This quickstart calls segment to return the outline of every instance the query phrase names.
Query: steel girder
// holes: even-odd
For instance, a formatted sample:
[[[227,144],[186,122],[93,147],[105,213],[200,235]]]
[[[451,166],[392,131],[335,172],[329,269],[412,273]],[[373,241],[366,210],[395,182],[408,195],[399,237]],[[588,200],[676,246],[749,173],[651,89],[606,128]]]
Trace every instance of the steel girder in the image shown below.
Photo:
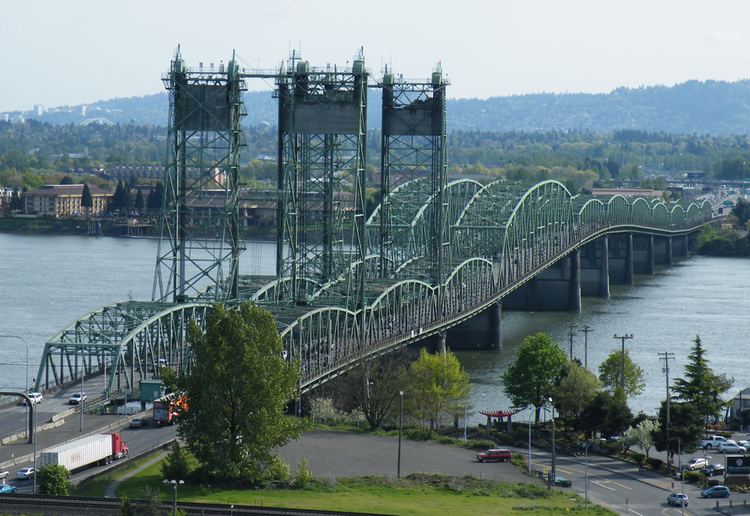
[[[190,298],[211,295],[210,301],[229,301],[237,298],[239,257],[242,248],[239,237],[239,154],[242,146],[240,121],[245,114],[241,97],[245,85],[239,74],[239,68],[233,57],[226,66],[192,69],[186,67],[178,49],[169,72],[163,79],[170,96],[167,162],[165,176],[165,191],[152,297],[156,301],[183,302]]]
[[[190,323],[194,322],[202,328],[211,305],[200,303],[168,304],[131,301],[101,308],[90,313],[64,329],[45,345],[35,385],[36,389],[58,387],[80,378],[79,363],[87,376],[93,373],[109,375],[105,389],[107,393],[138,387],[137,381],[148,378],[158,378],[160,364],[164,363],[177,370],[183,370],[189,366],[190,354],[187,342],[187,331]]]

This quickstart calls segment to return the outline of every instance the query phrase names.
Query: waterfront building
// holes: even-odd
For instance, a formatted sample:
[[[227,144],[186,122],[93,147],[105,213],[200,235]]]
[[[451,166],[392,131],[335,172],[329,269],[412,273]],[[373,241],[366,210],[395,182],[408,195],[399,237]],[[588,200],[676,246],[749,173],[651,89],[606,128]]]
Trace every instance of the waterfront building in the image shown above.
[[[44,185],[37,189],[22,193],[24,213],[33,215],[60,218],[85,215],[82,205],[83,184],[72,184],[68,185]],[[91,194],[93,203],[89,215],[97,215],[105,213],[114,194],[105,191],[95,186],[90,185],[89,190]]]

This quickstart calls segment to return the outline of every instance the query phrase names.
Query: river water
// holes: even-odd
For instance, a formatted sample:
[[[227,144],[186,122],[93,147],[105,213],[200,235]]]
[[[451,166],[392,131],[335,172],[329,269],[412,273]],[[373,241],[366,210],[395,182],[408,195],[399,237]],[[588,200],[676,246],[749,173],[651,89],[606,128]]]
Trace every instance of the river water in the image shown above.
[[[636,276],[636,286],[612,286],[610,299],[584,298],[581,313],[545,312],[505,312],[502,321],[504,351],[458,352],[458,356],[471,377],[473,411],[510,408],[503,391],[501,379],[523,337],[531,333],[547,332],[568,352],[568,324],[573,323],[577,327],[590,326],[588,358],[590,368],[595,369],[620,343],[612,335],[633,334],[634,338],[626,342],[632,358],[644,369],[646,384],[644,392],[629,402],[633,410],[654,414],[665,394],[665,378],[657,353],[667,350],[676,354],[669,373],[672,378],[681,375],[694,335],[700,334],[714,370],[735,378],[735,391],[750,384],[750,348],[748,341],[750,302],[746,287],[750,272],[750,260],[696,256],[680,262],[674,267],[661,269],[653,276]],[[126,239],[65,236],[37,236],[0,234],[0,334],[22,336],[29,345],[29,378],[35,378],[45,342],[66,326],[93,309],[127,299],[146,300],[151,298],[157,241],[149,239]],[[0,388],[20,388],[24,385],[25,347],[18,339],[0,337]],[[241,273],[271,274],[274,269],[274,244],[266,242],[248,243],[241,264]],[[583,358],[583,333],[577,332],[574,339],[574,355]]]

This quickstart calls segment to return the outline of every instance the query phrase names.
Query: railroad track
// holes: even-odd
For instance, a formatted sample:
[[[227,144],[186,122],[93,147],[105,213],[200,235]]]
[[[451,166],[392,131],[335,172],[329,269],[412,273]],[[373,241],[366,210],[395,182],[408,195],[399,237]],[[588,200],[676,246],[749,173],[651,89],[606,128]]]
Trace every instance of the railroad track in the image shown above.
[[[69,496],[31,495],[14,494],[10,495],[0,495],[0,514],[27,514],[32,511],[36,514],[61,516],[66,515],[116,515],[120,514],[121,501],[117,499]],[[313,515],[320,516],[337,516],[356,515],[360,516],[364,513],[279,508],[254,506],[198,503],[188,503],[178,502],[177,507],[187,515],[258,515],[291,516]],[[162,508],[165,513],[172,510],[172,503],[162,502]],[[133,500],[134,503],[147,503],[141,500]]]

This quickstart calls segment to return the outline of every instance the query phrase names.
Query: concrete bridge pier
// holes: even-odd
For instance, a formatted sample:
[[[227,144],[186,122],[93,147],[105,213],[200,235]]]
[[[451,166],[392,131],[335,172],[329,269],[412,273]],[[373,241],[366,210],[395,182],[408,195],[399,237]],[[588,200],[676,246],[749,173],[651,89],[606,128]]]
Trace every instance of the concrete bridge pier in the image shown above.
[[[651,275],[655,272],[654,249],[654,237],[651,235],[633,235],[633,269],[635,273],[640,274]]]
[[[581,292],[582,296],[601,297],[609,298],[609,279],[608,240],[608,236],[604,236],[588,244],[581,249],[580,260],[580,282]]]
[[[434,338],[436,351],[442,354],[445,354],[447,350],[446,341],[446,332],[441,332],[434,335]]]
[[[672,243],[672,249],[674,254],[679,257],[685,258],[689,257],[689,243],[687,234],[682,236],[671,237]]]
[[[543,311],[579,311],[581,306],[581,291],[580,254],[577,249],[536,275],[535,277],[503,299],[503,306],[508,310]]]
[[[634,276],[633,265],[633,236],[631,232],[612,236],[609,247],[609,262],[610,284],[616,284],[633,285]]]
[[[483,349],[502,350],[502,334],[501,330],[502,302],[497,302],[482,312],[468,320],[448,330],[448,337],[449,347],[453,350],[459,349],[470,350]]]
[[[654,248],[655,254],[655,263],[669,266],[673,265],[672,242],[671,237],[654,237],[655,244]]]

